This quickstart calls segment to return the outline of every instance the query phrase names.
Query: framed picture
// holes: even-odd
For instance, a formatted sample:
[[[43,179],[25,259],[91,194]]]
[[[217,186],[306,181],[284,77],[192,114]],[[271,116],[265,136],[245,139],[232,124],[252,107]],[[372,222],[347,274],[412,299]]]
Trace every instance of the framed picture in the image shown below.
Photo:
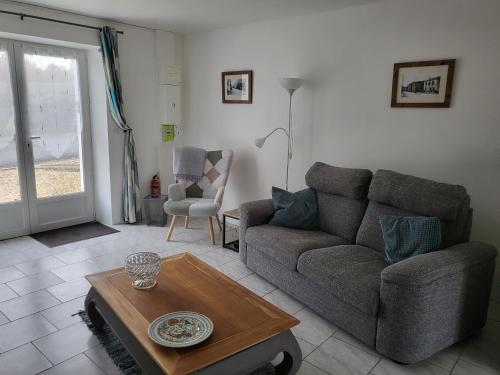
[[[418,107],[422,108],[445,107],[450,107],[450,103],[454,73],[455,59],[441,60],[414,62],[398,63],[394,64],[391,107]]]
[[[246,71],[234,71],[222,72],[222,103],[234,104],[236,103],[243,104],[252,104],[253,78],[253,73],[250,69]]]

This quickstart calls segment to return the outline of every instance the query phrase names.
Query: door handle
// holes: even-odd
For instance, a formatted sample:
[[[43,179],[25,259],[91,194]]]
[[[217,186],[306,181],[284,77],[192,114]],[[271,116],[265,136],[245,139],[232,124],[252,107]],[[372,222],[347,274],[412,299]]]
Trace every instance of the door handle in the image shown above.
[[[30,136],[29,139],[32,140],[37,139],[41,139],[41,136]]]

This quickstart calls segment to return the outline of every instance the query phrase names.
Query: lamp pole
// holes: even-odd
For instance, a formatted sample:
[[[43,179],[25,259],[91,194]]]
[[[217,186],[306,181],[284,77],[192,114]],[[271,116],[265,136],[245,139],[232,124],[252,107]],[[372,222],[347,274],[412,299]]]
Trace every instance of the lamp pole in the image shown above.
[[[283,78],[280,80],[280,84],[289,94],[289,112],[288,131],[283,128],[276,128],[270,132],[266,137],[260,138],[255,139],[255,144],[258,148],[262,148],[264,144],[268,137],[278,130],[282,130],[286,134],[288,139],[287,152],[286,174],[285,187],[288,192],[289,186],[289,171],[290,161],[292,158],[293,141],[292,124],[292,96],[295,91],[300,88],[303,83],[303,79],[299,78]]]
[[[286,189],[288,192],[289,178],[289,167],[290,161],[292,157],[291,150],[292,134],[291,130],[292,120],[292,113],[291,109],[292,103],[292,96],[294,91],[289,90],[289,113],[288,134],[288,148],[287,155],[286,176]]]

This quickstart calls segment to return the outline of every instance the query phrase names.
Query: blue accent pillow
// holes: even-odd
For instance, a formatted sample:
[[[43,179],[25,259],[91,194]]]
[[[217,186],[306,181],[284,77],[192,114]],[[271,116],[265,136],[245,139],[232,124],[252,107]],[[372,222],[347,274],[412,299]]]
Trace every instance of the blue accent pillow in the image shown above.
[[[385,259],[387,263],[393,264],[416,255],[428,253],[439,248],[441,243],[441,226],[439,218],[435,217],[412,217],[390,216],[380,216],[379,219],[385,244]]]
[[[272,196],[274,215],[269,224],[300,229],[304,229],[308,230],[317,228],[318,224],[318,209],[317,205],[316,194],[314,190],[309,188],[293,193],[287,191],[276,187],[272,187]]]

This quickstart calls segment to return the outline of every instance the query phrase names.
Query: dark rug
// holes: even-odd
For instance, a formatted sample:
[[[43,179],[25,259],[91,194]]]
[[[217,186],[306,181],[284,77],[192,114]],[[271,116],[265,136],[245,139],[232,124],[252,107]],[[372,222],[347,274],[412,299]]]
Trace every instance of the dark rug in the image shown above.
[[[81,317],[82,321],[87,325],[89,329],[97,338],[117,367],[119,367],[124,375],[146,375],[136,363],[132,356],[129,353],[109,326],[109,325],[105,323],[102,330],[96,330],[87,315],[84,311],[79,311],[77,314]],[[261,368],[246,374],[249,375],[275,375],[276,373],[274,367],[270,362]]]
[[[32,238],[50,248],[67,244],[88,239],[102,236],[118,232],[120,231],[117,230],[96,222],[89,222],[91,223],[86,223],[63,228],[37,233],[31,235]]]

